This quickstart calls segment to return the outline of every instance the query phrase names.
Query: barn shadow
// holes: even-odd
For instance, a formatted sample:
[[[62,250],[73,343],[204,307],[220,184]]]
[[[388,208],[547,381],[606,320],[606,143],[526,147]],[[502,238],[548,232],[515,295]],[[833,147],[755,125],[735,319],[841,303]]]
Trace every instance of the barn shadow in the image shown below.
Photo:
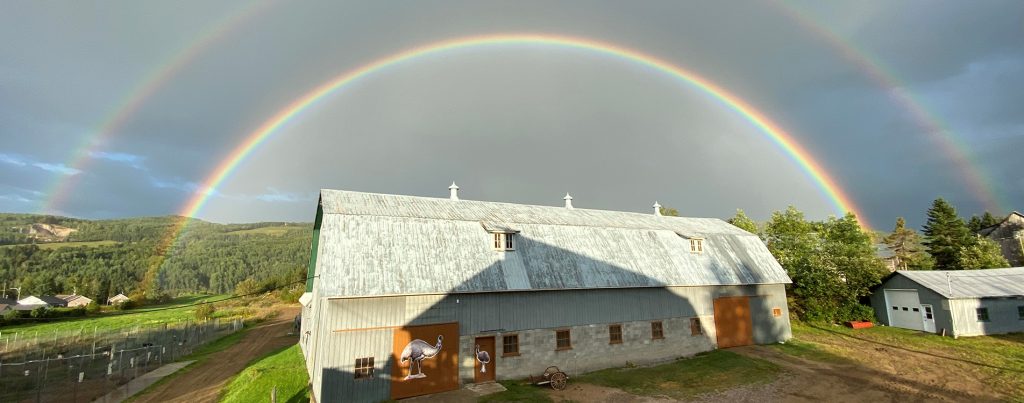
[[[349,327],[364,330],[322,329],[320,344],[312,347],[323,362],[321,402],[372,400],[390,395],[390,383],[407,382],[400,377],[413,369],[402,363],[392,343],[395,330],[431,325],[456,323],[460,341],[444,339],[440,353],[423,361],[426,378],[410,380],[423,384],[425,394],[444,387],[443,382],[474,383],[475,337],[495,337],[493,365],[500,379],[518,379],[540,374],[551,364],[572,375],[598,369],[664,361],[713,349],[716,345],[713,300],[720,297],[750,296],[754,343],[769,343],[790,338],[784,294],[772,300],[763,286],[739,286],[740,281],[747,284],[770,283],[771,279],[758,277],[764,272],[742,259],[726,262],[709,258],[711,270],[701,269],[703,274],[673,273],[678,283],[737,284],[733,286],[699,287],[671,287],[663,281],[644,275],[636,268],[624,267],[521,235],[517,237],[515,251],[503,252],[500,260],[481,268],[459,267],[460,271],[475,273],[440,295],[417,295],[327,300],[321,303]],[[382,358],[370,377],[357,379],[352,356]],[[555,330],[570,328],[572,349],[557,350]],[[503,354],[503,335],[517,335],[519,347],[517,355]],[[622,324],[622,344],[610,343],[610,324]],[[426,364],[431,361],[431,372],[443,367],[458,367],[458,373],[432,376]],[[652,321],[662,321],[664,338],[653,338]],[[436,281],[416,274],[406,273],[400,281]],[[437,337],[433,334],[415,337],[433,345]],[[772,308],[782,307],[783,317],[773,317]],[[698,331],[691,327],[691,318],[699,318]],[[343,323],[323,318],[318,323]],[[625,247],[619,253],[626,255],[633,253]],[[708,238],[709,249],[716,240]]]

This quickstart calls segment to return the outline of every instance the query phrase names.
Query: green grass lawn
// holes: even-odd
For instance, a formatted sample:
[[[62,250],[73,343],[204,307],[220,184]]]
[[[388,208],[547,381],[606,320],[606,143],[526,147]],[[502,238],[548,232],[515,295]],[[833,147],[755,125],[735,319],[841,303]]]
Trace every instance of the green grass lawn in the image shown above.
[[[108,246],[120,244],[117,241],[105,240],[103,241],[93,241],[71,242],[59,242],[39,243],[35,244],[41,249],[58,249],[63,248],[86,247]],[[22,246],[23,244],[17,245],[6,245],[0,246],[0,248],[7,248],[19,246]]]
[[[77,330],[87,334],[95,328],[101,330],[117,329],[138,326],[143,327],[195,319],[194,307],[185,307],[174,309],[165,309],[174,307],[190,305],[203,300],[213,301],[224,299],[230,295],[190,295],[177,298],[167,304],[148,306],[136,309],[123,311],[109,311],[85,317],[53,319],[42,322],[34,322],[18,325],[5,326],[2,332],[4,336],[20,332],[22,337],[31,337],[37,332],[41,335],[51,335],[56,331],[73,331]],[[218,304],[214,317],[230,317],[243,314],[247,309],[243,306],[227,307],[223,308]]]
[[[638,395],[657,396],[665,396],[677,399],[687,399],[701,394],[717,392],[743,385],[768,382],[775,378],[779,372],[779,367],[767,361],[745,357],[732,352],[721,350],[714,350],[691,358],[681,359],[669,363],[651,367],[635,368],[608,369],[594,372],[575,377],[570,382],[580,382],[616,388]]]
[[[309,402],[308,377],[299,345],[294,345],[270,354],[253,362],[235,377],[222,392],[221,402],[248,402],[269,401],[272,388],[276,387],[278,402]]]
[[[841,338],[851,337],[886,345],[892,348],[901,348],[978,364],[978,368],[987,375],[986,383],[995,388],[1024,399],[1024,333],[988,336],[966,337],[957,339],[906,329],[884,326],[856,330],[841,326],[822,324],[811,324],[792,321],[792,327],[795,340],[816,344],[818,350],[830,355],[843,355],[856,354],[856,351],[844,351]]]

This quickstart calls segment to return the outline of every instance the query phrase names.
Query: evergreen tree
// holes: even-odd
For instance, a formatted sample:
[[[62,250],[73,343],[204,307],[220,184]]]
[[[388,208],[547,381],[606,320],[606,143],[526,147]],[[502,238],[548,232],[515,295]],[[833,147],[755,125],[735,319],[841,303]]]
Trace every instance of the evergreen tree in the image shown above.
[[[745,215],[744,211],[741,209],[737,209],[734,217],[730,218],[727,222],[737,227],[746,231],[754,234],[758,234],[759,232],[757,223]]]
[[[896,262],[897,270],[915,270],[932,269],[933,262],[928,254],[924,250],[920,235],[912,229],[906,227],[904,218],[898,216],[893,232],[884,238],[883,241],[894,254],[896,258]]]
[[[976,240],[963,220],[958,217],[954,207],[941,198],[937,198],[927,212],[928,220],[924,227],[925,240],[924,244],[935,262],[935,268],[943,270],[958,270],[963,269],[958,258],[960,251],[975,244]]]
[[[986,210],[980,217],[976,215],[972,216],[968,223],[968,227],[972,233],[976,233],[982,229],[996,225],[1000,223],[1001,221]]]
[[[1005,268],[1010,266],[1009,262],[1003,256],[999,245],[995,242],[986,238],[979,238],[975,244],[967,247],[962,248],[958,257],[958,262],[961,268],[970,270],[971,269]]]

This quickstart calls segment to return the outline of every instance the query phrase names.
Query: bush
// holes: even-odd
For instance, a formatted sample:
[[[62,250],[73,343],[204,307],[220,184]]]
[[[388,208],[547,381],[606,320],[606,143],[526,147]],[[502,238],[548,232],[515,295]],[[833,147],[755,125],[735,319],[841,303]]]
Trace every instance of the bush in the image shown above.
[[[31,311],[30,316],[33,318],[43,318],[47,317],[48,312],[47,314],[48,309],[44,306],[45,307],[39,307],[32,310]]]
[[[88,314],[94,314],[100,312],[101,309],[100,306],[94,301],[88,304],[85,309]]]
[[[255,294],[263,291],[264,287],[251,278],[247,278],[236,285],[235,290],[235,295],[238,296]]]
[[[204,302],[197,306],[195,311],[195,315],[196,319],[201,320],[207,320],[213,317],[215,309],[212,303]]]
[[[134,300],[130,300],[115,305],[115,308],[119,310],[129,310],[135,308],[137,305],[135,301]]]

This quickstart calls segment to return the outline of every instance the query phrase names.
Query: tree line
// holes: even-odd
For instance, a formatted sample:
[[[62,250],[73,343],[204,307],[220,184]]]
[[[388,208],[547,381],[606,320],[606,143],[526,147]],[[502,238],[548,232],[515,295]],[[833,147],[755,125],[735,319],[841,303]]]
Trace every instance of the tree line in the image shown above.
[[[870,319],[874,316],[867,300],[872,288],[880,283],[889,273],[875,247],[880,244],[891,251],[898,270],[961,270],[1009,267],[996,242],[976,235],[977,231],[998,224],[999,220],[988,212],[965,220],[959,217],[954,207],[944,199],[938,198],[927,211],[927,220],[920,233],[908,227],[902,217],[897,218],[892,233],[875,233],[863,230],[856,217],[849,213],[841,218],[831,217],[823,221],[808,221],[799,210],[791,206],[783,211],[774,212],[765,223],[757,223],[740,210],[727,222],[759,236],[793,281],[788,290],[791,312],[804,319],[815,321],[841,321]]]
[[[0,283],[6,283],[8,287],[20,287],[22,296],[79,293],[102,303],[111,296],[123,293],[138,301],[166,299],[171,296],[198,292],[225,293],[233,292],[237,284],[249,279],[263,287],[292,282],[305,277],[305,267],[308,263],[312,229],[311,223],[217,224],[179,217],[152,217],[112,220],[82,220],[62,217],[0,214],[0,222],[5,226],[0,233],[16,233],[18,224],[49,223],[77,229],[66,241],[116,241],[112,244],[91,246],[70,246],[75,244],[42,244],[22,243],[0,247]],[[185,230],[168,245],[168,235],[181,224],[186,219]],[[8,296],[14,298],[14,290],[8,290]]]

